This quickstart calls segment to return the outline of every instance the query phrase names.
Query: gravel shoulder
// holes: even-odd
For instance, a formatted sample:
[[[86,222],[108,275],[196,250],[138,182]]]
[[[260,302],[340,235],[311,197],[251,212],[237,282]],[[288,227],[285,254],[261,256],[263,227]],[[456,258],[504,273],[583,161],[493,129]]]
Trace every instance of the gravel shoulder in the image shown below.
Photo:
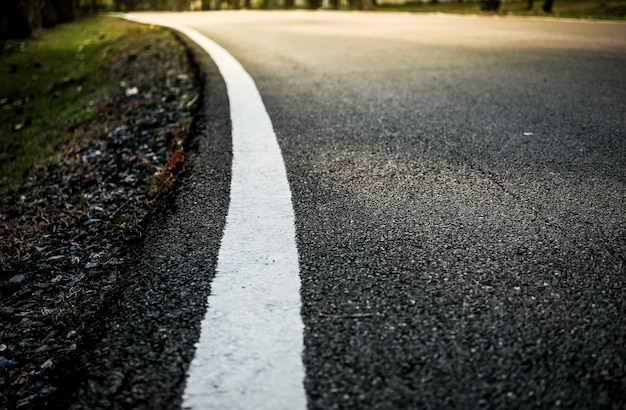
[[[111,94],[100,104],[96,120],[82,130],[71,144],[62,147],[58,163],[39,169],[15,192],[0,198],[0,356],[0,408],[66,407],[89,368],[113,365],[121,360],[127,368],[138,364],[123,357],[118,360],[110,356],[94,365],[89,349],[95,347],[109,323],[108,314],[121,308],[125,292],[141,291],[146,296],[146,287],[128,289],[139,282],[145,285],[151,270],[165,269],[166,263],[145,257],[143,250],[159,237],[163,246],[171,246],[172,233],[162,229],[158,224],[178,206],[175,199],[184,174],[188,178],[192,154],[202,142],[189,137],[205,125],[197,109],[203,104],[196,67],[186,47],[157,39],[139,49],[127,50],[111,62]],[[103,379],[108,392],[129,384],[123,368],[112,369],[122,380]],[[97,406],[113,406],[114,398],[92,389],[102,401]],[[161,343],[140,329],[148,343]],[[133,322],[126,312],[121,313],[127,324]],[[150,317],[151,312],[138,311],[134,314]]]

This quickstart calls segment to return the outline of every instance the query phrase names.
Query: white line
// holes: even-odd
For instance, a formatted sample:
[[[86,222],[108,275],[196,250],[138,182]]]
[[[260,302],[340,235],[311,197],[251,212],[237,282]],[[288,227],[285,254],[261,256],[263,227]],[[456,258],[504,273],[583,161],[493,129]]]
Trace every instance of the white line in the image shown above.
[[[290,190],[282,157],[272,124],[253,80],[238,62],[224,49],[198,32],[186,27],[156,21],[184,34],[207,52],[216,64],[226,84],[230,105],[233,145],[231,196],[224,234],[219,252],[216,276],[212,284],[206,315],[202,323],[200,340],[196,345],[196,354],[189,369],[183,405],[187,409],[244,409],[293,410],[306,408],[306,395],[303,387],[304,371],[302,360],[304,326],[300,314],[300,286],[298,257],[295,239],[295,224]]]

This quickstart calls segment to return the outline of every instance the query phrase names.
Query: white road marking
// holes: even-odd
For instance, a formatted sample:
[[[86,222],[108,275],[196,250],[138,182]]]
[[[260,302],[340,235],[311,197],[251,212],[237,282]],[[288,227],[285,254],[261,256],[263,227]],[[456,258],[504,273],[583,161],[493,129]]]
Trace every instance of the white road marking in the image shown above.
[[[230,204],[218,258],[217,273],[211,287],[206,316],[202,322],[200,339],[196,346],[196,354],[189,369],[182,407],[188,409],[286,409],[293,410],[306,408],[306,396],[303,386],[305,372],[302,360],[304,326],[300,315],[301,301],[298,257],[295,239],[295,225],[291,194],[281,153],[271,122],[254,81],[239,63],[224,49],[198,32],[183,26],[133,17],[135,21],[163,25],[183,33],[207,52],[216,64],[226,84],[230,105],[233,145],[233,162]]]

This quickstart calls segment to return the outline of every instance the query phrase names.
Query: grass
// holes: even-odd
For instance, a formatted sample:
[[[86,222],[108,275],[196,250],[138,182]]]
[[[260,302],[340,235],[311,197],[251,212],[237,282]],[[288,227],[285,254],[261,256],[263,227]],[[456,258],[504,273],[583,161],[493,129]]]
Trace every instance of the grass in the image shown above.
[[[106,71],[110,61],[122,50],[138,39],[140,34],[151,28],[110,17],[101,16],[69,23],[36,33],[31,39],[20,41],[6,41],[0,59],[0,194],[4,194],[17,187],[32,168],[54,158],[54,154],[60,145],[71,140],[80,128],[95,117],[100,103],[112,86]]]
[[[518,1],[504,0],[497,14],[504,15],[527,16],[546,16],[572,18],[624,20],[626,16],[626,0],[555,0],[553,9],[553,13],[547,14],[542,11],[543,0],[535,0],[532,11],[527,9],[527,1]],[[455,14],[477,14],[481,12],[477,1],[470,2],[466,1],[461,2],[439,3],[435,4],[431,2],[419,3],[409,3],[403,6],[379,6],[376,10],[387,11],[401,11],[430,13],[437,12]]]

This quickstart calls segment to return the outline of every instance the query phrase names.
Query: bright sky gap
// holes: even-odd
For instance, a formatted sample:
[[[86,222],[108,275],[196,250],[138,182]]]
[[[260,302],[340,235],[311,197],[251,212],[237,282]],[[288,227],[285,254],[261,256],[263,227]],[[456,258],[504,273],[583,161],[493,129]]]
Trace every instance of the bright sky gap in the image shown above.
[[[254,82],[242,66],[224,49],[195,30],[178,25],[133,17],[128,18],[139,22],[164,25],[180,32],[196,43],[209,54],[217,66],[226,84],[230,105],[233,146],[233,159],[230,203],[218,259],[216,276],[211,285],[207,311],[201,326],[201,334],[188,374],[183,403],[184,409],[306,409],[306,398],[303,383],[305,373],[302,359],[304,326],[300,314],[301,302],[298,257],[295,239],[295,221],[290,190],[280,149],[270,119]]]

